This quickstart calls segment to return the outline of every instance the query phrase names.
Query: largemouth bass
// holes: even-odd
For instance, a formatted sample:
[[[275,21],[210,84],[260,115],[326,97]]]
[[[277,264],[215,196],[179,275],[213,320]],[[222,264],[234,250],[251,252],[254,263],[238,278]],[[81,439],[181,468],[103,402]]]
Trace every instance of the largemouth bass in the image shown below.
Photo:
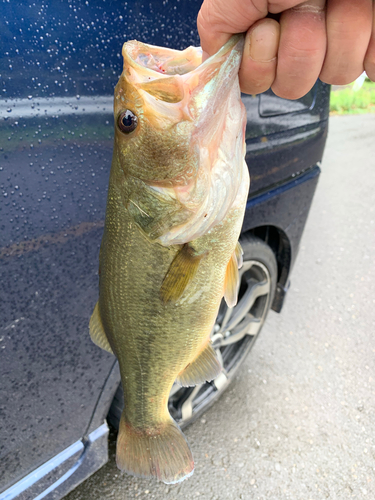
[[[119,362],[124,393],[124,406],[117,443],[116,461],[119,468],[139,477],[155,477],[166,483],[180,482],[193,473],[194,465],[192,454],[186,439],[168,412],[168,397],[175,381],[183,386],[192,386],[214,379],[221,372],[221,365],[210,342],[210,336],[222,297],[233,307],[237,299],[238,269],[242,256],[238,243],[249,187],[249,177],[244,155],[245,110],[240,98],[238,76],[244,41],[242,36],[234,36],[213,56],[202,63],[201,49],[192,47],[179,51],[151,46],[135,41],[126,42],[123,47],[124,69],[116,88],[114,105],[115,133],[113,160],[110,175],[104,234],[100,248],[99,279],[99,298],[90,321],[90,335],[97,345],[115,354]]]

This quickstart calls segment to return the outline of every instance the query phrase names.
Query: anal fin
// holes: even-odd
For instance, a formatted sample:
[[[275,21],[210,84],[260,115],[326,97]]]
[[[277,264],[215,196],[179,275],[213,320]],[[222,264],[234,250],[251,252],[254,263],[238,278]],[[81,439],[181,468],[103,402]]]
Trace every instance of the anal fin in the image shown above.
[[[174,302],[179,299],[188,285],[192,280],[197,272],[200,261],[206,254],[196,255],[194,249],[187,244],[186,243],[177,254],[171,264],[164,278],[160,291],[160,296],[163,303]]]
[[[90,320],[89,326],[91,339],[96,345],[112,354],[114,354],[112,350],[106,335],[104,331],[100,315],[99,309],[98,302],[97,302],[94,308],[94,310]]]
[[[188,365],[178,376],[176,382],[183,387],[190,387],[208,382],[216,378],[222,372],[222,367],[210,342],[204,348],[198,355],[193,362]]]

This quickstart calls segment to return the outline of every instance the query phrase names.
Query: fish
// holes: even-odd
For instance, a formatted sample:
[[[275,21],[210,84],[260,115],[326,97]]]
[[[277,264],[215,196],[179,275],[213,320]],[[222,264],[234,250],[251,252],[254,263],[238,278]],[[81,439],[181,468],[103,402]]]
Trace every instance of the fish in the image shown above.
[[[90,334],[94,343],[118,358],[124,395],[124,407],[120,422],[115,459],[119,469],[139,477],[153,477],[167,484],[180,482],[193,474],[194,462],[191,450],[183,433],[168,411],[168,398],[174,382],[188,388],[215,379],[223,369],[209,338],[223,297],[231,308],[236,304],[239,285],[238,270],[242,259],[242,250],[238,242],[249,189],[249,173],[244,159],[246,112],[240,97],[238,74],[244,43],[244,35],[235,35],[214,55],[203,62],[201,48],[191,47],[181,51],[149,45],[133,40],[123,45],[124,68],[114,92],[114,111],[115,131],[112,166],[110,171],[105,223],[99,257],[99,296],[90,321]]]

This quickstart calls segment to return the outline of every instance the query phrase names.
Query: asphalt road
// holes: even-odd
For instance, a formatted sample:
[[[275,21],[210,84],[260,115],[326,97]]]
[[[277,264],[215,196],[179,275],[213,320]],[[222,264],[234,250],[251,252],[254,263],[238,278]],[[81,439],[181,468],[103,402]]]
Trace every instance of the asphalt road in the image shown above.
[[[114,459],[115,445],[112,435],[109,463],[68,496],[67,500],[193,499],[210,500],[274,500],[371,499],[375,498],[375,260],[375,115],[332,117],[321,176],[292,278],[292,284],[282,314],[270,313],[259,339],[234,383],[217,404],[185,431],[195,457],[196,468],[193,477],[179,485],[169,486],[152,481],[135,479],[117,471]]]

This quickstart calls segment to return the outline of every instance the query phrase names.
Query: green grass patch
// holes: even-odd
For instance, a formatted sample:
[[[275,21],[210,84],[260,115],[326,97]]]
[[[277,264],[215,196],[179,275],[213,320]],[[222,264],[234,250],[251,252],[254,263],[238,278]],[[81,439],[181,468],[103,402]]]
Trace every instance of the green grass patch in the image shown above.
[[[357,91],[353,90],[353,84],[340,89],[334,90],[331,92],[330,103],[330,110],[332,114],[350,114],[373,113],[375,112],[375,83],[368,80],[366,80],[361,88]]]

